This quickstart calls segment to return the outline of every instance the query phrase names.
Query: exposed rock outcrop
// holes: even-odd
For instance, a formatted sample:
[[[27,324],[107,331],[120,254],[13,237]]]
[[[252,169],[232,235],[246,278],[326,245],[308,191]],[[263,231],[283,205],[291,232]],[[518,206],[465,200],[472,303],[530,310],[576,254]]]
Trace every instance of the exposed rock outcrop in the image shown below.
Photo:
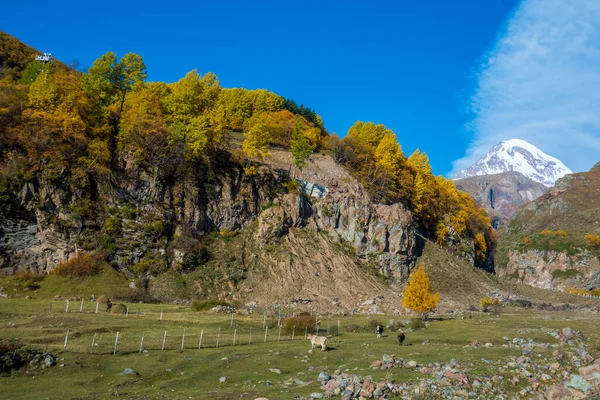
[[[501,173],[490,175],[477,176],[461,179],[455,181],[456,187],[460,190],[469,193],[475,200],[479,206],[485,208],[488,214],[492,219],[492,226],[497,229],[504,224],[507,220],[511,218],[520,206],[536,199],[549,189],[542,184],[534,181],[515,171]]]

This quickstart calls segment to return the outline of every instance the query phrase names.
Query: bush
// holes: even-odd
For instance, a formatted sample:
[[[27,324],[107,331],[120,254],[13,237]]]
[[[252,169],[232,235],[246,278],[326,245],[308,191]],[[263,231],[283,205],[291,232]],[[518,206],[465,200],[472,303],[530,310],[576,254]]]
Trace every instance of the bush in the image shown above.
[[[415,330],[422,329],[426,328],[426,325],[422,318],[413,318],[410,325],[412,330],[414,331]]]
[[[365,327],[369,332],[375,332],[376,329],[378,325],[381,326],[385,326],[380,321],[373,319],[371,321],[370,319]]]
[[[287,181],[282,184],[288,193],[291,193],[299,190],[300,188],[300,184],[298,181],[294,180],[289,180],[291,181]]]
[[[591,234],[589,234],[585,236],[585,239],[593,246],[600,248],[600,236]]]
[[[554,233],[553,231],[548,229],[545,229],[541,231],[541,235],[548,236],[553,235]]]
[[[196,300],[192,302],[191,306],[191,310],[194,311],[208,311],[217,306],[231,306],[228,302],[224,301],[216,300]]]
[[[345,331],[354,333],[361,332],[363,329],[364,328],[358,325],[352,324],[351,325],[347,325],[345,328]]]
[[[30,290],[35,290],[40,288],[39,282],[40,282],[44,279],[44,275],[34,272],[30,270],[25,270],[15,273],[15,279],[22,283],[24,288]]]
[[[285,319],[283,324],[283,328],[286,333],[290,334],[294,331],[298,333],[307,331],[309,333],[313,333],[316,328],[316,317],[312,317],[309,315],[296,315],[298,316],[289,317]]]
[[[111,297],[115,300],[117,300],[132,303],[153,303],[157,302],[156,300],[146,288],[138,287],[134,289],[129,289],[119,290],[111,293]]]
[[[86,253],[78,255],[74,258],[62,263],[54,269],[54,274],[65,277],[86,277],[96,275],[99,273],[104,262],[101,256],[97,253]]]
[[[554,233],[555,236],[567,237],[569,235],[563,230],[556,230]]]
[[[127,307],[125,304],[119,303],[121,304],[118,304],[111,309],[111,313],[118,314],[126,314],[127,312]]]
[[[483,309],[484,312],[487,312],[499,305],[499,299],[495,298],[485,297],[480,299],[480,304]]]

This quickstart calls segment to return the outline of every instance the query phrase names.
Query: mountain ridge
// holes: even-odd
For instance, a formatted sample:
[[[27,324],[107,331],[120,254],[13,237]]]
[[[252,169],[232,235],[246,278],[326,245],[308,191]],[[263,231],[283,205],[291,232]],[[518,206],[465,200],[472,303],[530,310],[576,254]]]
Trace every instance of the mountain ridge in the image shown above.
[[[518,172],[526,177],[542,184],[547,187],[553,187],[557,180],[568,174],[573,172],[558,159],[545,153],[532,144],[520,139],[511,139],[500,142],[494,146],[474,164],[467,168],[458,172],[453,179],[457,180],[474,176],[490,175],[503,172],[514,171]]]

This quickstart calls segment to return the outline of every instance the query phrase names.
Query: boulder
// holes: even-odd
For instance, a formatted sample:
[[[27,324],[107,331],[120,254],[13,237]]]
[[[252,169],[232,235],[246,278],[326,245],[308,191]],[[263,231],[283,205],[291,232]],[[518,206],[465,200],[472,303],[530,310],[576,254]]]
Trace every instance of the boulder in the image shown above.
[[[570,399],[571,397],[571,392],[567,389],[561,386],[557,385],[553,385],[548,387],[546,391],[545,396],[547,400],[563,400]]]
[[[412,360],[411,360],[406,363],[407,366],[413,368],[417,367],[418,363],[416,361]]]
[[[321,383],[325,383],[329,381],[331,378],[331,376],[326,372],[324,371],[320,373],[317,379],[317,381]]]
[[[585,367],[583,367],[579,368],[579,372],[581,376],[585,379],[589,381],[594,380],[600,381],[600,359],[593,364]]]
[[[573,374],[570,381],[566,384],[568,388],[572,388],[579,391],[584,392],[588,392],[586,391],[590,390],[591,386],[581,375],[577,375]]]

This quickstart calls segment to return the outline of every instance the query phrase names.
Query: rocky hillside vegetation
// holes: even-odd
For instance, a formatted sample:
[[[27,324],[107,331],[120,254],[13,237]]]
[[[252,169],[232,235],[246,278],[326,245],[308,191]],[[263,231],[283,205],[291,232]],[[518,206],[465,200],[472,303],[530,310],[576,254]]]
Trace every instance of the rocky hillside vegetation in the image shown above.
[[[0,34],[0,46],[5,50],[0,69],[0,271],[6,275],[25,270],[75,277],[94,275],[106,268],[115,269],[158,299],[217,297],[230,298],[277,287],[288,300],[308,291],[335,302],[340,292],[348,299],[384,292],[388,284],[405,280],[419,253],[416,234],[429,238],[475,266],[490,268],[494,240],[489,218],[467,194],[458,191],[451,180],[433,175],[426,155],[418,151],[406,158],[394,133],[382,125],[357,122],[343,140],[329,134],[315,111],[268,91],[223,88],[214,74],[191,71],[175,83],[147,82],[144,61],[132,52],[119,58],[111,52],[100,56],[86,73],[79,73],[55,61],[45,64],[33,60],[36,52],[6,34]]]
[[[568,175],[557,182],[557,185],[542,196],[522,208],[500,231],[496,263],[498,274],[518,279],[525,283],[542,288],[567,290],[596,291],[600,288],[600,200],[600,168],[597,164],[593,169],[587,172]]]

